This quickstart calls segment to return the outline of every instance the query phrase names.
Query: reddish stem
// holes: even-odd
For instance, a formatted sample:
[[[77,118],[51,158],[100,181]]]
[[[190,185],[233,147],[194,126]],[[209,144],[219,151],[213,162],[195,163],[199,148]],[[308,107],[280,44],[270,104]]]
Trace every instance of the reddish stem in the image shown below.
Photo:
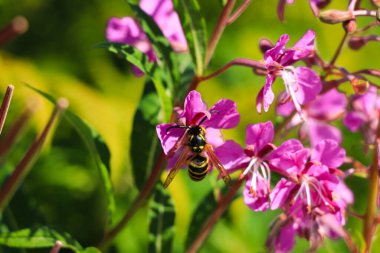
[[[235,183],[230,189],[226,195],[221,198],[218,204],[218,205],[212,214],[208,219],[206,223],[201,231],[197,237],[186,251],[188,253],[192,253],[197,252],[203,243],[207,238],[215,224],[217,223],[222,215],[225,211],[228,206],[233,199],[235,195],[239,189],[241,185],[244,180],[244,177],[239,177],[239,178]]]
[[[22,131],[28,122],[31,116],[31,108],[27,108],[21,115],[12,125],[9,130],[6,134],[4,138],[0,143],[0,157],[2,157],[6,155],[12,148],[15,142]]]
[[[213,55],[217,45],[219,41],[224,30],[228,24],[228,22],[229,18],[234,6],[235,2],[234,0],[228,0],[222,11],[221,15],[217,23],[217,25],[213,33],[209,42],[206,54],[205,62],[205,66],[207,67]]]
[[[266,71],[266,68],[264,64],[258,61],[249,59],[240,58],[238,59],[233,60],[225,65],[221,68],[209,75],[197,78],[199,79],[197,80],[201,82],[212,78],[224,72],[233,66],[242,66],[249,67],[254,69],[258,69]]]
[[[0,31],[0,46],[2,46],[17,36],[26,32],[28,28],[28,22],[25,17],[21,16],[17,16],[5,27]]]
[[[8,85],[6,92],[4,96],[0,110],[0,133],[1,135],[2,131],[5,121],[10,104],[14,89],[14,86],[12,85]]]
[[[108,231],[105,235],[102,240],[97,246],[97,248],[102,249],[107,246],[126,225],[145,201],[150,194],[153,188],[159,177],[161,169],[162,164],[165,159],[165,154],[161,151],[158,158],[146,183],[144,188],[139,193],[137,197],[136,197],[131,205],[131,207],[115,227]]]
[[[235,21],[236,21],[237,18],[244,12],[251,2],[251,0],[245,0],[237,9],[229,18],[227,22],[227,25],[229,25]]]
[[[68,101],[65,99],[58,99],[56,106],[47,124],[41,134],[34,142],[18,165],[2,187],[0,191],[0,212],[3,211],[29,171],[31,165],[37,157],[42,146],[44,142],[54,123],[60,115],[62,111],[68,107]]]

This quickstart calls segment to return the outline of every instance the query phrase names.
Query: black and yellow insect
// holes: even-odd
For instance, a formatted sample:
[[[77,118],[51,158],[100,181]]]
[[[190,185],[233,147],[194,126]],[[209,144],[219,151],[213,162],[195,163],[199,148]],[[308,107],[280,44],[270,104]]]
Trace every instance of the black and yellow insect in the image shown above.
[[[183,135],[176,144],[175,150],[177,150],[183,146],[183,150],[174,166],[170,171],[163,185],[165,189],[168,187],[183,164],[188,164],[188,170],[189,176],[192,180],[197,181],[204,179],[208,172],[211,166],[211,164],[218,169],[218,170],[226,184],[230,181],[230,177],[223,166],[217,158],[213,151],[213,147],[209,144],[207,142],[205,138],[206,130],[199,125],[205,121],[206,117],[201,120],[199,124],[194,126],[182,126],[178,125],[170,127],[165,131],[167,132],[174,128],[184,128],[186,129]]]

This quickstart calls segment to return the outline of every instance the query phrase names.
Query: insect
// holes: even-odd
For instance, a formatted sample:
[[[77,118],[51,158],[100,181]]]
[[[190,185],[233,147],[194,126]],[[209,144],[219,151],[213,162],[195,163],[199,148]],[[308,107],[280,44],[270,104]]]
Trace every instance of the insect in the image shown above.
[[[163,185],[165,189],[168,187],[183,164],[187,163],[189,176],[192,180],[197,181],[204,179],[212,165],[216,167],[221,175],[225,183],[228,184],[230,180],[230,176],[225,169],[216,156],[211,145],[207,143],[205,138],[206,130],[200,126],[208,117],[204,117],[197,126],[184,126],[178,125],[169,127],[166,131],[167,132],[174,128],[186,128],[185,132],[176,144],[174,149],[177,149],[183,146],[184,148],[174,166],[170,171]]]

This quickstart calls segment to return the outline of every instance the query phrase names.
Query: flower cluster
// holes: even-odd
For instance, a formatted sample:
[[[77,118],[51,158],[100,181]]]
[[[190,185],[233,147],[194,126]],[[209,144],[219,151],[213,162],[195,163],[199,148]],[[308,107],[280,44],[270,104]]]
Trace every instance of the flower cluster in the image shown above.
[[[247,59],[234,59],[215,72],[204,76],[194,76],[182,108],[176,107],[173,113],[173,122],[156,125],[156,131],[171,170],[163,187],[168,186],[180,168],[188,166],[191,179],[199,181],[215,166],[223,179],[232,177],[240,170],[236,185],[244,184],[242,191],[245,204],[254,212],[280,209],[282,213],[272,225],[266,245],[271,252],[288,252],[293,249],[296,236],[307,239],[310,243],[311,252],[320,246],[324,238],[349,238],[345,229],[347,209],[353,202],[353,194],[343,181],[346,175],[341,168],[344,162],[354,161],[342,147],[343,135],[334,122],[343,118],[343,124],[352,132],[361,131],[368,148],[379,138],[379,120],[380,102],[376,85],[365,75],[380,78],[380,71],[369,69],[351,72],[335,63],[346,40],[351,48],[359,49],[369,41],[379,41],[377,36],[359,36],[362,32],[378,25],[377,21],[357,31],[356,17],[365,16],[379,17],[379,11],[360,10],[360,1],[350,1],[346,11],[333,10],[318,13],[329,4],[331,0],[308,0],[314,15],[328,23],[343,23],[346,34],[331,60],[325,62],[316,50],[315,43],[316,33],[310,29],[291,47],[286,46],[291,37],[284,33],[275,44],[263,38],[259,45],[264,55],[263,61]],[[209,109],[195,89],[199,83],[219,75],[234,65],[252,67],[256,74],[265,76],[265,83],[258,93],[256,99],[256,109],[259,113],[268,111],[272,103],[276,102],[276,114],[285,119],[278,128],[270,121],[247,125],[246,130],[246,139],[243,147],[234,140],[223,140],[221,130],[236,127],[240,119],[236,103],[227,99],[221,99]],[[150,15],[177,52],[187,51],[188,46],[178,17],[170,0],[141,0],[140,8]],[[151,62],[157,60],[150,42],[137,21],[129,16],[121,19],[113,18],[108,22],[107,39],[112,42],[130,44],[145,53]],[[228,1],[207,49],[206,59],[208,63],[223,30],[237,18],[249,4],[247,0],[238,8],[234,8],[234,1]],[[293,4],[295,0],[278,0],[278,17],[283,21],[286,4]],[[348,81],[356,94],[348,98],[337,86]],[[279,76],[285,88],[276,98],[272,88]],[[285,140],[280,136],[283,130],[288,132],[294,129],[298,130],[298,138]],[[370,207],[364,218],[375,222],[378,218],[371,217]],[[364,229],[370,237],[374,230],[368,223]],[[354,244],[347,243],[353,252],[357,251]],[[372,181],[377,183],[378,177],[374,174]],[[379,153],[380,145],[374,150]],[[352,167],[349,172],[356,170]]]

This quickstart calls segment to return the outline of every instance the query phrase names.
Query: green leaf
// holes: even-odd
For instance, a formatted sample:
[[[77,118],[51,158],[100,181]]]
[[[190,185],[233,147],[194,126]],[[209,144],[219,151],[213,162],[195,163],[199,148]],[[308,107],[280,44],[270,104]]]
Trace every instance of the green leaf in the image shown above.
[[[146,54],[145,54],[139,50],[127,44],[107,43],[103,43],[98,46],[101,47],[107,47],[110,52],[123,56],[127,61],[136,66],[142,71],[146,74],[153,78],[157,76],[159,71],[158,66],[155,62],[150,62]]]
[[[136,4],[129,1],[129,4],[139,19],[142,27],[144,31],[147,35],[152,45],[159,62],[162,65],[164,72],[166,78],[164,79],[166,83],[168,89],[171,95],[175,94],[175,87],[177,86],[180,79],[180,73],[178,67],[178,62],[176,54],[174,53],[170,43],[164,35],[151,16],[146,13]]]
[[[98,132],[70,110],[66,110],[63,116],[67,119],[70,124],[76,129],[89,149],[93,159],[96,165],[101,177],[105,190],[107,198],[107,205],[109,220],[111,223],[111,217],[114,212],[115,208],[115,203],[111,180],[110,175],[110,152],[106,144]],[[26,85],[30,88],[40,94],[44,97],[50,101],[55,104],[57,100],[52,96],[29,85]]]
[[[148,252],[153,253],[162,253],[160,252],[170,253],[172,249],[172,244],[174,233],[175,209],[168,191],[165,190],[159,182],[156,187],[153,199],[150,205],[149,216],[150,221],[149,234],[149,248]]]
[[[199,4],[197,0],[175,0],[174,3],[175,6],[178,11],[186,38],[188,43],[189,48],[196,70],[197,76],[202,76],[204,72],[205,68],[205,56],[207,44],[207,36],[206,23],[204,18],[201,14]]]
[[[164,113],[163,117],[165,122],[169,122],[173,107],[173,103],[170,95],[173,92],[168,92],[168,88],[166,88],[163,80],[163,76],[162,69],[158,68],[157,64],[149,62],[147,56],[138,50],[128,45],[120,44],[109,44],[102,44],[99,46],[108,46],[109,51],[124,56],[127,61],[137,66],[152,79],[159,97],[161,105],[163,109]]]
[[[190,225],[187,236],[185,244],[185,248],[189,248],[189,247],[193,242],[193,241],[198,235],[203,228],[204,225],[217,206],[218,202],[216,198],[216,194],[214,189],[212,189],[199,204],[194,212]],[[226,192],[228,191],[228,187],[224,185],[221,192],[225,193]]]
[[[152,81],[148,80],[146,81],[142,97],[140,101],[134,117],[131,139],[131,156],[136,187],[141,190],[156,161],[161,147],[156,132],[156,126],[159,122],[159,116],[161,107],[157,93],[155,91]]]
[[[46,227],[40,227],[38,228],[24,229],[16,231],[4,233],[0,233],[0,244],[8,247],[17,248],[29,248],[27,249],[36,248],[49,248],[53,247],[58,240],[63,244],[62,248],[72,249],[74,252],[78,252],[83,249],[80,244],[71,238],[71,236],[66,233],[59,233],[56,231]]]

